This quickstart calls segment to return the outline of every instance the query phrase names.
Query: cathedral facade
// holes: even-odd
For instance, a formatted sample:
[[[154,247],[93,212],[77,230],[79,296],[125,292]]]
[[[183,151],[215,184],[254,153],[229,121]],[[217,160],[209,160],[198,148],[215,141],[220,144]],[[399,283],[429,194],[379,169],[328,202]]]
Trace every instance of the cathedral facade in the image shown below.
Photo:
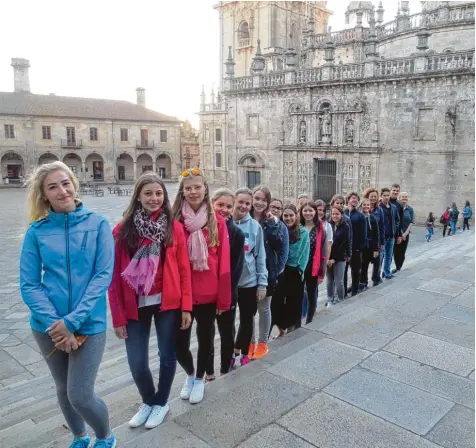
[[[220,17],[221,38],[220,53],[224,68],[221,92],[207,101],[202,92],[200,111],[201,166],[212,182],[233,187],[266,183],[278,197],[290,202],[303,193],[327,201],[337,192],[361,191],[369,186],[382,187],[397,182],[408,194],[419,219],[424,219],[430,210],[438,215],[446,205],[474,198],[474,2],[422,2],[422,12],[411,15],[408,1],[402,1],[396,17],[386,23],[383,6],[359,1],[349,3],[344,15],[349,28],[339,31],[327,29],[329,11],[325,2],[222,2],[216,6]]]

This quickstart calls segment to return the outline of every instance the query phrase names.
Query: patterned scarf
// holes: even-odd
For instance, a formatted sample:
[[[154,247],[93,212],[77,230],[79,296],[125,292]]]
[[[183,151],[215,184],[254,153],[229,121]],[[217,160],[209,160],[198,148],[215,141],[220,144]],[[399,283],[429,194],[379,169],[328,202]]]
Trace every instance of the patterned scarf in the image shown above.
[[[155,222],[142,207],[134,212],[133,223],[139,236],[142,238],[139,248],[122,274],[124,279],[139,296],[147,296],[151,290],[154,284],[160,262],[161,249],[164,241],[168,222],[166,214],[161,210]]]

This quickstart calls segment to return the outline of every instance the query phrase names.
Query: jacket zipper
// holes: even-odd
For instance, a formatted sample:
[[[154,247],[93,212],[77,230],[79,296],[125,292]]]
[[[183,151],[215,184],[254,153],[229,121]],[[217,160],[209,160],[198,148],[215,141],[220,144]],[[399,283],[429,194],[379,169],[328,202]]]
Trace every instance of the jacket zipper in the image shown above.
[[[70,258],[69,235],[69,224],[68,215],[66,215],[65,223],[66,243],[66,262],[68,281],[68,292],[69,296],[68,309],[68,314],[72,312],[72,284],[71,279]]]

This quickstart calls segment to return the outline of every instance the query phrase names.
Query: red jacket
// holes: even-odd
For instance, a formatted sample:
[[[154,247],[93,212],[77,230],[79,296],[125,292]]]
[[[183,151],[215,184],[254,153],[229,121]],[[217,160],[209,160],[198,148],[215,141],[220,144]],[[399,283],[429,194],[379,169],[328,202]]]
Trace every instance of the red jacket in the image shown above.
[[[315,251],[313,257],[312,267],[312,271],[311,275],[314,277],[318,276],[317,277],[322,280],[326,274],[327,265],[328,251],[326,233],[322,220],[318,222],[319,229],[316,228],[316,246]]]
[[[205,271],[198,271],[192,270],[192,287],[193,305],[216,303],[217,310],[229,311],[231,304],[231,280],[230,257],[230,245],[228,232],[225,220],[219,215],[215,213],[217,221],[218,229],[219,245],[215,247],[208,247],[208,262],[209,270]],[[202,231],[208,243],[208,231],[203,227]],[[188,240],[189,234],[184,227],[186,239]]]
[[[161,311],[179,309],[192,312],[191,272],[183,226],[179,222],[173,221],[173,244],[165,249],[165,256],[157,273],[158,284],[162,279],[162,298]],[[138,309],[135,291],[122,279],[121,275],[129,264],[130,258],[125,242],[121,241],[115,244],[115,259],[113,277],[108,293],[113,323],[113,327],[126,326],[129,320],[138,320]],[[113,229],[113,236],[117,236],[121,223]],[[151,291],[155,291],[156,284]]]

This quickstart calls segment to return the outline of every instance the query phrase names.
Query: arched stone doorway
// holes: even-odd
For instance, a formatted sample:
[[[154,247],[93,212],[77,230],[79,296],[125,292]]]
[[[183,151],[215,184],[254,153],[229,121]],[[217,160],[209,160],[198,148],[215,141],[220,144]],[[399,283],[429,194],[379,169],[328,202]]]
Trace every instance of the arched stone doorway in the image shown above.
[[[147,172],[152,172],[153,170],[153,161],[151,156],[147,154],[141,154],[137,159],[137,175],[139,176],[144,173]]]
[[[166,154],[161,154],[157,157],[156,162],[156,166],[157,172],[162,179],[170,179],[172,176],[172,162],[170,157]]]
[[[22,183],[24,176],[24,163],[23,159],[20,155],[13,151],[9,151],[2,156],[0,160],[1,170],[1,177],[5,183]]]
[[[239,177],[240,185],[245,185],[249,188],[252,188],[262,183],[262,172],[265,165],[263,161],[259,156],[251,154],[247,154],[242,156],[238,163],[239,167],[240,173]]]
[[[46,152],[48,153],[44,153],[41,155],[40,156],[38,160],[38,163],[40,166],[45,164],[54,162],[59,160],[57,156],[55,154]]]
[[[84,176],[82,164],[82,161],[79,155],[72,153],[68,153],[70,154],[66,154],[63,158],[63,161],[71,170],[76,176],[79,180],[83,180]]]
[[[86,181],[104,181],[104,161],[101,155],[95,153],[91,153],[93,154],[88,155],[85,161]]]
[[[134,182],[134,163],[133,158],[130,154],[126,153],[122,153],[116,160],[117,174],[117,181],[129,181]]]

